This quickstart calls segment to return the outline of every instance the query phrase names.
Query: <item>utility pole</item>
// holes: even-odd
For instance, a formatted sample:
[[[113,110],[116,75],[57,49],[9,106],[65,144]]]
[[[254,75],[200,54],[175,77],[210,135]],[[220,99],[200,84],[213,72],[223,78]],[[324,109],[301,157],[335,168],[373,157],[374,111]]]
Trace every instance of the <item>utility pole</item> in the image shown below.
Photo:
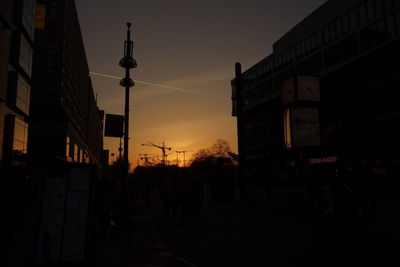
[[[183,153],[183,159],[184,157],[183,162],[183,166],[186,167],[185,154],[186,152],[190,152],[189,151],[185,151],[183,150],[181,151],[176,151],[177,155],[179,153]]]
[[[165,166],[166,164],[166,159],[167,155],[166,154],[166,150],[170,151],[173,148],[171,147],[166,147],[164,142],[161,144],[163,144],[162,146],[156,145],[150,142],[146,142],[149,144],[142,144],[142,146],[150,146],[158,148],[162,150],[162,165]]]
[[[124,167],[127,175],[128,174],[129,168],[128,150],[129,144],[128,146],[129,138],[129,95],[130,87],[134,87],[134,81],[130,77],[130,69],[136,68],[137,64],[136,60],[132,57],[133,55],[133,43],[131,40],[130,31],[131,23],[127,23],[127,39],[124,44],[124,57],[120,60],[119,65],[125,69],[125,77],[120,81],[120,85],[125,88],[125,115],[124,138]]]

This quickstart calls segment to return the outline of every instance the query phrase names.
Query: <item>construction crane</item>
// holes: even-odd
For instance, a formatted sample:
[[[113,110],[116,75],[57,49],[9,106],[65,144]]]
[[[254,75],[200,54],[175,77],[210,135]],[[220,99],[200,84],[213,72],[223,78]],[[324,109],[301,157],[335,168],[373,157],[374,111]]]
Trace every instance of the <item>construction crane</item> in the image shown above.
[[[173,148],[171,147],[166,147],[164,142],[163,141],[162,146],[154,144],[154,143],[148,141],[147,144],[142,144],[142,146],[150,146],[155,147],[161,149],[162,153],[162,165],[165,166],[166,164],[166,159],[167,155],[166,154],[166,150],[170,151]]]

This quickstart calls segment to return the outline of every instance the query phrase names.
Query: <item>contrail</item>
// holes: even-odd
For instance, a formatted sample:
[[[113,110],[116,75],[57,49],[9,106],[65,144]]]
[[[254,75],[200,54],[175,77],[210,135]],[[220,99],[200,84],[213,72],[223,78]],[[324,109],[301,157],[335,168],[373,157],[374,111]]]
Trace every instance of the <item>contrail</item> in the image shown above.
[[[165,85],[149,82],[144,81],[134,80],[135,83],[153,86],[164,88],[172,90],[179,91],[187,93],[196,94],[201,95],[214,97],[228,99],[228,98],[221,96],[212,94],[208,94],[203,92],[191,90],[175,87]],[[115,76],[104,74],[93,72],[89,72],[89,74],[97,76],[109,78],[114,79],[122,79],[122,77]]]

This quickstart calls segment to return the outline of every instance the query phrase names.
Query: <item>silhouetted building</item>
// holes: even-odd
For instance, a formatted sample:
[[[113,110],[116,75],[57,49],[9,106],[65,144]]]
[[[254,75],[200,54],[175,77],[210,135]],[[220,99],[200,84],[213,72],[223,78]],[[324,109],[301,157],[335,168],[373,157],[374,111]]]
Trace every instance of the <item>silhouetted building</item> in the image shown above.
[[[313,164],[332,163],[336,166],[329,170],[329,175],[334,176],[338,165],[367,165],[371,168],[379,167],[390,168],[400,162],[400,132],[397,126],[400,121],[399,90],[400,69],[398,65],[400,61],[399,51],[400,23],[400,2],[393,0],[329,0],[278,40],[273,46],[273,53],[244,72],[232,81],[232,114],[238,119],[238,139],[240,162],[244,184],[257,186],[273,183],[277,180],[281,183],[289,183],[295,181],[296,166],[300,168]]]
[[[37,4],[35,41],[33,67],[33,86],[31,96],[31,120],[29,140],[29,153],[43,157],[57,157],[72,162],[101,164],[101,156],[103,144],[102,129],[104,112],[98,109],[91,81],[83,42],[75,4],[73,0],[54,0],[42,1],[38,0]]]
[[[31,81],[32,67],[34,26],[35,4],[35,0],[2,0],[0,3],[0,164],[8,160],[12,157],[27,153],[27,141],[30,101]]]

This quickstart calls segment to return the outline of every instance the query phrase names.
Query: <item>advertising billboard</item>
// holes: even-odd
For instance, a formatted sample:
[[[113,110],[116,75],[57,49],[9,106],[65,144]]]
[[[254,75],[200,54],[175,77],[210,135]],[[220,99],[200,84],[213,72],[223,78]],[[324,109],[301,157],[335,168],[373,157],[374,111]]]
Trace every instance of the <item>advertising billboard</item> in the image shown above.
[[[292,128],[293,142],[293,146],[316,146],[320,145],[320,140],[319,117],[319,113],[317,108],[293,108],[292,111]]]

